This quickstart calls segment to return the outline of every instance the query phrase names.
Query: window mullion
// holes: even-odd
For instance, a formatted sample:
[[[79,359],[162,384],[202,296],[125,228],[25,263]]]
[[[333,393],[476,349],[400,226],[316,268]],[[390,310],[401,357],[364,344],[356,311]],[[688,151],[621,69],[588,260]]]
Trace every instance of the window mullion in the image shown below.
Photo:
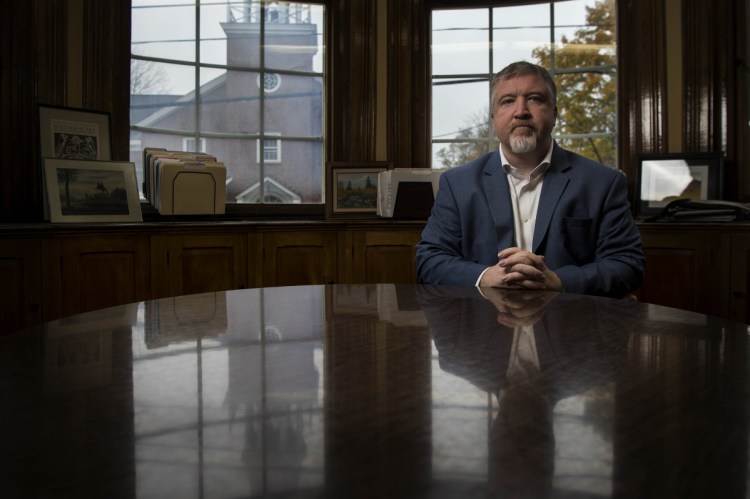
[[[259,193],[258,202],[264,205],[265,199],[265,141],[266,137],[265,124],[265,82],[266,66],[265,62],[266,44],[266,17],[267,11],[265,2],[261,2],[260,21],[260,48],[259,61],[260,71],[259,76],[260,80],[259,91],[259,129],[260,137],[259,146],[261,149],[259,156]]]
[[[489,56],[488,67],[489,69],[488,82],[491,81],[495,72],[494,65],[494,9],[489,6],[488,11],[489,28],[488,30]],[[492,145],[494,136],[494,126],[490,125],[488,128],[487,141],[487,150],[489,151]],[[490,100],[489,105],[489,112],[491,117],[493,104]],[[488,87],[488,99],[489,101],[490,90]]]
[[[549,68],[552,78],[554,79],[556,73],[555,48],[555,4],[553,0],[550,4],[550,68]]]
[[[201,1],[197,0],[195,6],[195,60],[194,71],[195,105],[194,114],[195,124],[194,137],[196,145],[200,144],[201,130],[201,94],[200,81],[201,45],[200,41],[201,7]]]

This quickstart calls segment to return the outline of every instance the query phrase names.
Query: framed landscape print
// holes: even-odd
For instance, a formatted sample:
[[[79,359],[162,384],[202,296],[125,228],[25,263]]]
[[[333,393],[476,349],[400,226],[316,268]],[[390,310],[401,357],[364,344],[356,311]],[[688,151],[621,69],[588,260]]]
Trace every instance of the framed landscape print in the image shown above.
[[[135,168],[133,162],[119,162],[44,158],[45,182],[51,222],[130,222],[142,220]]]
[[[326,199],[327,215],[332,216],[375,216],[377,210],[378,186],[378,173],[388,170],[389,162],[368,162],[366,163],[329,163],[327,171],[327,192]]]

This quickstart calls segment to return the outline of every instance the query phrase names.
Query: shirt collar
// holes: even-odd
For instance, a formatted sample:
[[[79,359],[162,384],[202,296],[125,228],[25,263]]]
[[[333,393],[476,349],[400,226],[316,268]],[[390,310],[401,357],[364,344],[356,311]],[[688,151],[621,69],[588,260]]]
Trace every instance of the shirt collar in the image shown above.
[[[544,158],[532,171],[529,177],[530,181],[544,174],[548,168],[551,162],[551,158],[554,146],[554,140],[552,140],[549,148]],[[508,162],[502,151],[502,145],[499,145],[499,152],[503,168],[507,174],[515,176],[521,175],[516,167],[515,167]]]

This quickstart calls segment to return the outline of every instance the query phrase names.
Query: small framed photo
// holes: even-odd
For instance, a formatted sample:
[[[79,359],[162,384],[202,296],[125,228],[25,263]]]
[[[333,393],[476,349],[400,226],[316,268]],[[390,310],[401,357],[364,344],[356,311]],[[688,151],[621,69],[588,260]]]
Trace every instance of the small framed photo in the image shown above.
[[[111,140],[110,117],[108,113],[65,107],[38,105],[40,159],[49,158],[84,160],[111,160]],[[43,182],[44,217],[49,220],[49,209],[45,187]]]
[[[45,181],[51,222],[125,222],[142,221],[142,217],[135,168],[133,162],[121,162],[44,158]]]
[[[633,207],[635,218],[640,219],[658,215],[667,204],[675,199],[718,200],[722,199],[723,166],[723,157],[721,153],[678,153],[673,154],[654,154],[638,156],[635,181],[635,194]]]
[[[377,210],[378,186],[378,173],[388,170],[389,162],[369,162],[367,163],[329,163],[327,170],[327,182],[326,209],[328,216],[375,216]]]

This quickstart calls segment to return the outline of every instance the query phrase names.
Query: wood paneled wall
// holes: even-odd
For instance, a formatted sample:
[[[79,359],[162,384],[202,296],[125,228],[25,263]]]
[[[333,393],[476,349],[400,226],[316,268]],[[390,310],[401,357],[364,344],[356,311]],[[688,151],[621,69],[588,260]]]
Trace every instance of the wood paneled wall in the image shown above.
[[[65,0],[35,0],[20,2],[5,2],[0,20],[1,39],[0,48],[0,152],[0,222],[34,222],[42,220],[42,180],[38,144],[37,104],[68,106],[79,100],[83,108],[100,110],[110,113],[113,159],[127,160],[129,152],[129,75],[130,1],[80,0],[83,16],[83,39],[80,69],[82,73],[83,91],[81,96],[72,97],[68,74],[69,2]]]
[[[375,129],[377,85],[376,77],[377,65],[377,6],[375,1],[349,0],[335,0],[330,3],[328,13],[327,44],[332,52],[332,57],[328,59],[327,111],[330,111],[327,127],[327,160],[339,162],[375,161]]]
[[[747,29],[745,21],[746,2],[735,0],[712,0],[714,1],[683,2],[683,31],[684,103],[684,138],[685,152],[724,151],[726,156],[724,191],[726,197],[750,201],[750,186],[748,182],[748,160],[746,143],[748,117],[745,111],[748,87],[743,74],[742,61],[746,61],[745,44],[737,44],[738,40],[745,37]]]
[[[431,148],[431,133],[430,110],[431,106],[430,55],[430,17],[427,13],[426,0],[388,0],[388,103],[388,133],[387,137],[388,159],[398,167],[408,168],[429,166],[432,153]]]
[[[83,59],[83,107],[108,111],[111,116],[111,141],[113,160],[129,160],[130,54],[131,6],[129,1],[84,0]]]
[[[620,165],[627,172],[633,171],[636,155],[643,153],[679,152],[667,150],[667,127],[680,127],[682,131],[682,148],[684,152],[723,152],[725,156],[724,198],[750,202],[750,151],[746,145],[748,116],[747,107],[748,79],[741,66],[746,59],[746,0],[701,0],[681,3],[681,54],[668,53],[665,24],[669,13],[664,0],[619,0],[618,5],[619,136],[618,141]],[[667,94],[670,90],[667,79],[667,60],[671,57],[681,57],[682,79],[676,83],[682,95],[682,122],[668,122],[666,110]],[[632,190],[634,177],[630,174],[629,179]]]
[[[667,152],[667,127],[682,127],[685,151],[724,150],[727,158],[725,189],[728,198],[750,202],[750,173],[747,124],[746,0],[698,0],[682,3],[682,54],[668,54],[665,38],[666,0],[618,0],[620,113],[619,120],[620,165],[629,172],[638,153]],[[0,127],[0,149],[0,222],[30,222],[42,220],[41,180],[37,141],[36,105],[71,105],[68,71],[73,66],[82,72],[83,91],[80,97],[81,107],[106,111],[111,114],[114,159],[127,159],[128,151],[130,1],[78,0],[83,14],[81,64],[68,65],[68,2],[64,0],[34,0],[27,2],[8,2],[0,19]],[[426,166],[431,155],[429,57],[429,8],[444,0],[328,0],[328,48],[329,52],[327,97],[327,158],[332,161],[368,161],[376,159],[376,121],[378,106],[386,105],[386,159],[398,167]],[[668,56],[683,58],[681,87],[684,103],[682,123],[669,123],[666,114],[667,81],[666,64]],[[377,74],[381,70],[387,71],[387,103],[378,102]],[[378,66],[377,36],[387,36],[387,68]],[[378,2],[387,1],[387,33],[378,33]]]
[[[665,22],[664,0],[635,0],[618,2],[617,18],[618,46],[618,147],[620,167],[627,172],[637,154],[666,152],[666,96],[667,92]],[[629,175],[629,180],[632,186],[634,175]]]

